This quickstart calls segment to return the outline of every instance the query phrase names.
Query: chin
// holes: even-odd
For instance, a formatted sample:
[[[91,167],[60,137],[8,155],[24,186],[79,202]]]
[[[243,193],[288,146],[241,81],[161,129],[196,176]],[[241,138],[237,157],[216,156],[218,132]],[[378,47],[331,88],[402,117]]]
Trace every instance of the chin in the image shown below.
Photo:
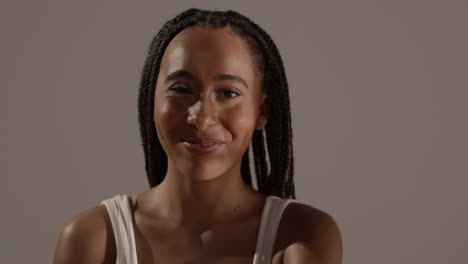
[[[172,159],[174,167],[182,173],[180,174],[186,175],[197,181],[209,181],[218,178],[222,175],[226,174],[233,166],[232,162],[222,150],[218,152],[202,155],[195,154],[188,151],[181,146],[174,155],[178,158]]]
[[[209,181],[217,178],[221,175],[225,173],[227,169],[227,167],[220,164],[216,164],[216,162],[204,161],[206,162],[198,162],[192,163],[187,166],[185,166],[185,172],[184,174],[188,175],[195,180],[204,181]]]

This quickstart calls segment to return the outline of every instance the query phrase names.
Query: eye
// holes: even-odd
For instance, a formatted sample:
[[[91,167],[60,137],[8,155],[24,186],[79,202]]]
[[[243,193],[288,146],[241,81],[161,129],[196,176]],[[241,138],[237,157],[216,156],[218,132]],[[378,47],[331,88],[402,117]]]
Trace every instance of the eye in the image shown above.
[[[190,88],[178,85],[174,86],[173,86],[168,89],[170,91],[174,91],[176,93],[190,93],[191,89]]]
[[[225,98],[234,98],[240,95],[240,94],[235,91],[232,89],[225,89],[221,91],[221,92]]]

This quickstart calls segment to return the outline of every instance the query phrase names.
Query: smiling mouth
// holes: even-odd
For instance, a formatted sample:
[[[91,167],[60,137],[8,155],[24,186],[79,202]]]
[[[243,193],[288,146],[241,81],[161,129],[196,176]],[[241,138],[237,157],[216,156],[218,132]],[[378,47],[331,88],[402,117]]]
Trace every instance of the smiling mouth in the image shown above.
[[[217,140],[197,140],[188,140],[182,139],[185,148],[191,152],[197,154],[204,154],[211,153],[218,149],[220,146],[224,144],[224,142]]]

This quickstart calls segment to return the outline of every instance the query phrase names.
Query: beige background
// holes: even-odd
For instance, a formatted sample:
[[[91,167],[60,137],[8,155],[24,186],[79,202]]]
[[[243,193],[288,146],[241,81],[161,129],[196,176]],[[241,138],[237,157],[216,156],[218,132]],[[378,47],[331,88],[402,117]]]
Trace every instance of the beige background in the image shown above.
[[[147,188],[142,151],[140,147],[136,108],[139,77],[150,41],[163,22],[189,7],[234,9],[250,17],[264,28],[276,42],[284,59],[291,90],[297,190],[298,199],[333,214],[340,227],[344,242],[344,263],[467,263],[468,251],[467,175],[468,171],[468,77],[468,1],[338,1],[295,1],[291,3],[206,1],[195,4],[178,0],[176,4],[146,1],[131,4],[127,1],[2,1],[0,7],[1,47],[0,51],[1,183],[0,263],[51,263],[58,233],[70,216],[118,193],[134,193]]]

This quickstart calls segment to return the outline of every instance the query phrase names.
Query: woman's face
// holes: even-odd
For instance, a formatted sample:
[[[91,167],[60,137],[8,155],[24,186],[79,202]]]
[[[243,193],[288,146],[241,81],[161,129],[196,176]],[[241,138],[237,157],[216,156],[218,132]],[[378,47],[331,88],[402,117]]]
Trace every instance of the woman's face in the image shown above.
[[[267,96],[261,90],[261,78],[255,68],[254,56],[250,54],[245,41],[226,28],[216,29],[201,27],[184,29],[170,42],[163,55],[156,86],[154,114],[157,133],[162,146],[168,157],[169,169],[174,169],[185,175],[189,175],[199,180],[210,180],[229,171],[240,170],[241,158],[249,145],[254,129],[262,129],[266,122]],[[215,139],[223,143],[208,147],[193,143],[201,140],[205,143],[210,143],[210,139]]]

